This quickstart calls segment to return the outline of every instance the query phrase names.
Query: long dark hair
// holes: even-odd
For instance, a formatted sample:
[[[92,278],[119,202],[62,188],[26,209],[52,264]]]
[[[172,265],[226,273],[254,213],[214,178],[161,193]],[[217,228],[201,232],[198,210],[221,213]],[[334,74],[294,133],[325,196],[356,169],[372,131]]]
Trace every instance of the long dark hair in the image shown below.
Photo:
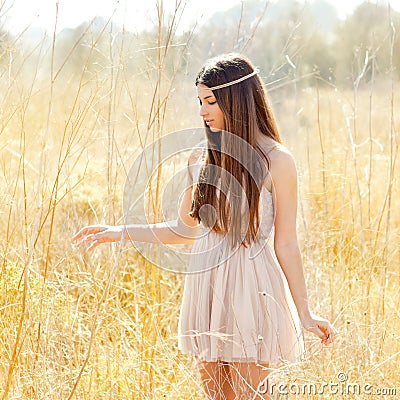
[[[257,74],[238,83],[212,91],[224,115],[224,130],[219,133],[213,131],[205,124],[208,146],[195,190],[190,215],[217,233],[228,233],[233,247],[242,244],[247,247],[256,237],[260,222],[259,211],[260,189],[267,172],[262,158],[266,159],[268,170],[270,162],[256,143],[256,135],[258,131],[281,144],[281,140],[273,114],[269,104],[264,86],[260,78]],[[210,88],[239,79],[253,72],[255,66],[245,57],[238,54],[226,54],[207,61],[198,74],[195,83],[204,85]],[[248,203],[249,215],[242,216],[243,193],[245,193]],[[220,135],[217,145],[213,139]],[[219,178],[221,183],[219,191],[218,186]],[[226,193],[230,199],[228,205]]]

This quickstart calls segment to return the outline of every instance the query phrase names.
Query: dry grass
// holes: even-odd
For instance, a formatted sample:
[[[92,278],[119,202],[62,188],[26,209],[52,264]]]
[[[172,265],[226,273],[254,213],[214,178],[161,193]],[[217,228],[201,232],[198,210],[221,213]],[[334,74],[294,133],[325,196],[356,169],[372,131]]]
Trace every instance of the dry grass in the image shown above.
[[[392,106],[400,100],[391,93],[391,83],[387,84],[372,91],[367,87],[358,91],[354,109],[354,92],[345,92],[334,89],[308,89],[303,92],[300,100],[285,104],[287,115],[298,116],[291,123],[295,134],[286,141],[297,158],[300,175],[301,197],[299,227],[301,233],[306,276],[312,305],[318,313],[329,316],[340,331],[340,336],[331,350],[323,349],[311,338],[309,344],[309,360],[299,366],[298,370],[290,372],[295,382],[340,382],[336,379],[338,372],[346,372],[349,383],[369,384],[376,388],[395,388],[398,383],[397,373],[400,353],[398,330],[400,325],[398,307],[400,301],[398,287],[400,278],[398,270],[399,256],[399,214],[397,210],[399,195],[398,175],[399,169],[397,158],[400,121],[398,113],[393,112]],[[372,398],[361,390],[360,398]]]
[[[168,47],[172,42],[173,25],[164,25],[160,14],[159,47],[143,57],[146,73],[127,76],[123,64],[131,56],[129,43],[121,42],[100,75],[83,70],[68,74],[57,70],[54,63],[55,46],[50,47],[50,72],[46,80],[32,73],[32,62],[29,69],[9,64],[2,69],[0,121],[1,176],[0,185],[1,244],[0,341],[1,345],[0,392],[3,398],[46,399],[127,399],[203,399],[194,361],[178,353],[176,335],[183,276],[164,271],[152,265],[132,249],[121,252],[118,246],[105,246],[91,255],[83,253],[72,245],[70,238],[78,228],[88,223],[120,221],[123,186],[127,171],[144,144],[176,129],[198,126],[195,101],[190,106],[192,85],[174,82],[173,73],[167,74]],[[275,375],[277,381],[320,383],[337,382],[336,375],[344,371],[353,383],[393,388],[398,384],[399,356],[399,247],[400,235],[398,138],[400,127],[398,84],[390,81],[344,91],[331,87],[300,89],[297,96],[290,96],[291,87],[270,92],[287,145],[298,160],[301,196],[299,218],[306,275],[311,302],[315,311],[332,319],[340,333],[337,343],[323,349],[314,338],[307,336],[307,357],[303,362]],[[305,397],[292,394],[290,398],[319,398],[318,395]],[[162,178],[161,174],[153,190],[157,192]],[[357,398],[371,399],[371,395],[361,394]],[[37,72],[43,67],[37,58]],[[98,35],[107,35],[108,26]]]

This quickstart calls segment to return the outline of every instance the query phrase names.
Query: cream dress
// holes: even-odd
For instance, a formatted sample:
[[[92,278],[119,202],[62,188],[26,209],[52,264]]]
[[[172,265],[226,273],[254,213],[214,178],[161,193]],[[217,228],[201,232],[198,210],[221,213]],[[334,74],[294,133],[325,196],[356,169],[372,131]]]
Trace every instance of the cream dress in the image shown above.
[[[305,350],[298,315],[284,275],[268,239],[273,238],[274,206],[272,193],[264,186],[261,191],[260,211],[261,221],[259,235],[249,248],[241,246],[233,252],[229,250],[224,235],[213,232],[200,224],[201,232],[197,237],[192,246],[180,312],[178,328],[178,346],[181,352],[192,355],[203,361],[252,362],[276,365],[282,362],[295,362]],[[194,183],[198,178],[201,164],[197,163],[192,170]]]

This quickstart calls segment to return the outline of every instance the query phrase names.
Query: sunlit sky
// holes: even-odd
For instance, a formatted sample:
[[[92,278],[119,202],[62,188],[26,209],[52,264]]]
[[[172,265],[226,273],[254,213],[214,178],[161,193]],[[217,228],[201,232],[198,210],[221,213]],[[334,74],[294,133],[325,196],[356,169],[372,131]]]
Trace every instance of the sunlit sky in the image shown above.
[[[108,18],[113,15],[113,19],[118,23],[125,26],[127,30],[138,31],[143,30],[150,17],[154,19],[156,7],[156,0],[59,0],[59,6],[57,28],[58,32],[66,27],[74,28],[84,21],[88,21],[97,16]],[[6,29],[15,33],[19,33],[27,27],[41,27],[51,32],[53,32],[56,12],[56,0],[3,0],[0,13],[2,24]],[[196,21],[200,23],[205,20],[215,12],[227,9],[241,2],[241,0],[188,0],[181,22],[181,26],[188,27]],[[358,5],[364,0],[326,0],[337,7],[339,17],[343,18],[350,13]],[[384,4],[390,3],[393,9],[400,12],[400,0],[370,0],[374,5],[378,1]],[[177,0],[164,0],[164,7],[168,10],[172,10]],[[246,7],[246,0],[244,0],[244,7]]]

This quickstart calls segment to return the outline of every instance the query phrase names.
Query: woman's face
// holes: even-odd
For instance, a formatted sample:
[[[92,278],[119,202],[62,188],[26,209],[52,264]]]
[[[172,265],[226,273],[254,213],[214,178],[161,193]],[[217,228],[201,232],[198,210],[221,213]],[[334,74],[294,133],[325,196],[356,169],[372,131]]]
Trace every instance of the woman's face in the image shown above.
[[[198,96],[201,106],[200,111],[200,115],[209,128],[214,132],[224,130],[224,116],[222,111],[219,106],[213,93],[208,87],[203,84],[198,84],[197,87]]]

